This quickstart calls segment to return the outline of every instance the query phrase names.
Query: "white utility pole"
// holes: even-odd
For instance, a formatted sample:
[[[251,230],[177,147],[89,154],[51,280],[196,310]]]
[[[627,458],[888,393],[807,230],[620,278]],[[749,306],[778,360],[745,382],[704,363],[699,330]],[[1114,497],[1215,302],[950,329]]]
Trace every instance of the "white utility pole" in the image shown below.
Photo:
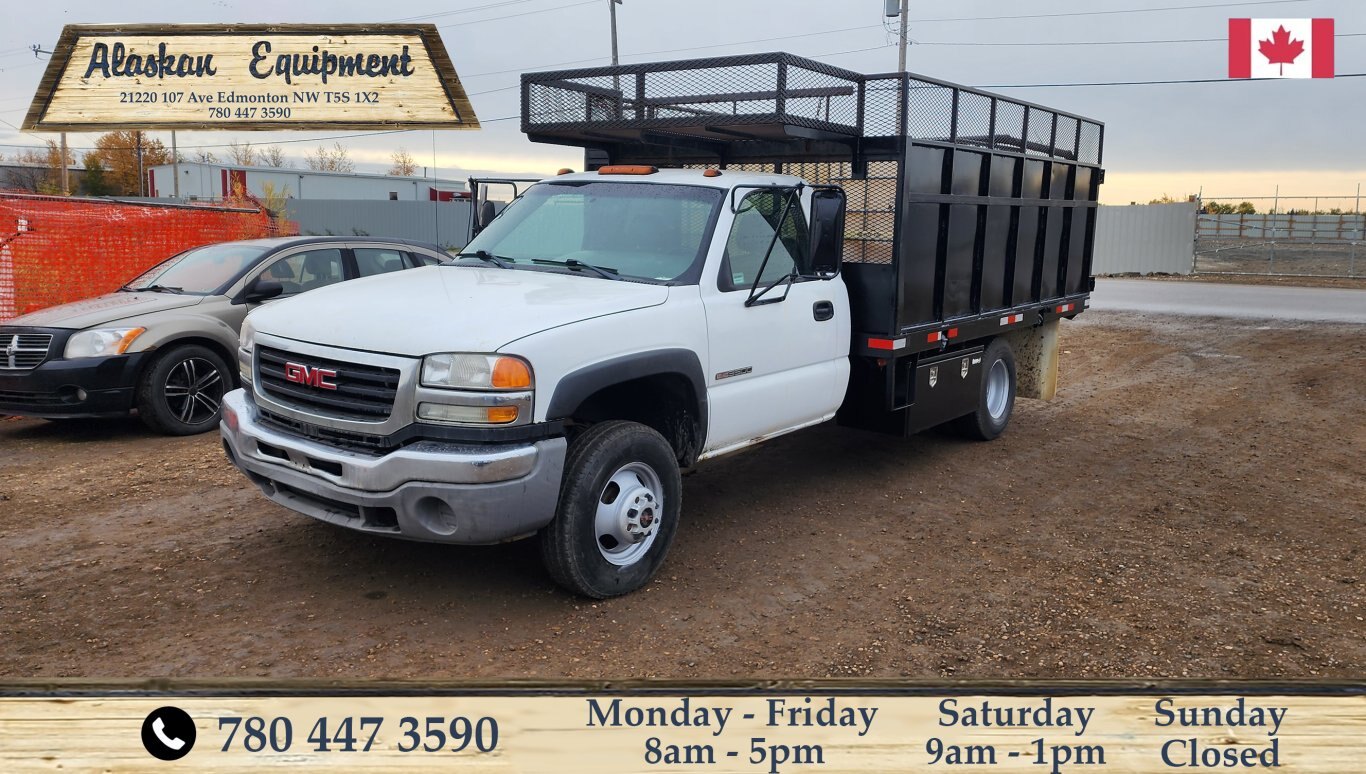
[[[906,72],[906,60],[908,40],[908,26],[909,0],[885,0],[884,9],[887,18],[900,16],[898,72]]]
[[[177,140],[176,133],[173,129],[171,132],[171,138],[173,165],[173,197],[178,200],[180,196],[179,171],[179,157],[177,147]]]
[[[898,71],[903,73],[907,71],[906,61],[907,57],[908,35],[908,12],[910,0],[901,0],[899,44],[899,52]]]
[[[61,188],[63,196],[71,196],[69,178],[68,152],[67,134],[63,131],[60,136],[60,146]]]
[[[617,22],[615,5],[622,4],[623,0],[609,0],[611,28],[611,50],[612,66],[619,65]]]
[[[609,0],[611,35],[611,54],[612,64],[615,68],[619,63],[617,23],[616,14],[616,5],[622,4],[623,0]],[[614,75],[614,91],[620,93],[620,75]]]

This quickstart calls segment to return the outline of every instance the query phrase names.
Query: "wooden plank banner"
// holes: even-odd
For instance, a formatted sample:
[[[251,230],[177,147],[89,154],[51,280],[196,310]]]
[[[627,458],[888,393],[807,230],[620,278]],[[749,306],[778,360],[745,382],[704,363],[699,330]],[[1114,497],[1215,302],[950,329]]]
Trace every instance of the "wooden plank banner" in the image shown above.
[[[480,125],[438,32],[433,24],[314,25],[69,25],[64,28],[23,124],[25,130],[84,131],[132,128],[155,130],[193,129],[214,130],[353,129],[422,128],[477,129]]]
[[[10,685],[0,690],[0,771],[223,771],[287,767],[292,771],[630,772],[919,772],[992,771],[1006,773],[1225,771],[1265,769],[1320,774],[1360,772],[1366,756],[1366,685],[1094,684],[984,684],[862,684],[822,681],[740,687],[715,684],[469,684],[464,685],[285,683],[273,688],[202,684],[161,690]]]

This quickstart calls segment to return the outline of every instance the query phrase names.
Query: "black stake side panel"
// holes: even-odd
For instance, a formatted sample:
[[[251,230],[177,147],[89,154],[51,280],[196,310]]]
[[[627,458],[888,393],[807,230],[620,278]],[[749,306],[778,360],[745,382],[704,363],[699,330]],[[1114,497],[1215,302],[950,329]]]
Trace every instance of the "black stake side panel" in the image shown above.
[[[893,337],[928,324],[968,318],[1031,305],[1045,306],[1062,298],[1090,292],[1090,258],[1096,206],[1095,169],[1068,161],[912,142],[907,149],[898,205],[901,220],[895,235],[895,260],[888,265],[850,262],[844,266],[851,289],[856,332]],[[895,305],[887,305],[887,294],[872,292],[890,280],[896,289]]]

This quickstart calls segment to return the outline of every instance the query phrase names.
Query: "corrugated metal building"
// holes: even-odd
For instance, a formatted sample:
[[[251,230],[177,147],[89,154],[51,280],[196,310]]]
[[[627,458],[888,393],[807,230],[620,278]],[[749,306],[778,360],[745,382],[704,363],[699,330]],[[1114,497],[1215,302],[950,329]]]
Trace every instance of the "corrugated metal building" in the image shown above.
[[[1196,219],[1196,205],[1191,203],[1153,205],[1101,206],[1098,211],[1092,272],[1097,275],[1135,272],[1144,274],[1155,273],[1190,274],[1193,268]]]
[[[463,181],[436,178],[395,176],[379,174],[328,172],[286,168],[225,165],[216,163],[182,162],[177,165],[159,165],[147,169],[148,197],[171,197],[175,195],[175,168],[179,168],[179,197],[190,200],[219,200],[238,188],[258,197],[264,197],[267,184],[272,186],[276,196],[297,199],[427,201],[446,201],[463,197],[467,187]]]

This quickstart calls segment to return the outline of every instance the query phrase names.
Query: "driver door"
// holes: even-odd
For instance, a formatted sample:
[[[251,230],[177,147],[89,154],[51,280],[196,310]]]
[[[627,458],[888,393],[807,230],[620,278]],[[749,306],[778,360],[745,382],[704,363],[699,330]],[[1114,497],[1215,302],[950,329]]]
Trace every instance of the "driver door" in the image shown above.
[[[842,402],[848,371],[849,326],[847,296],[841,282],[800,277],[788,285],[780,284],[757,300],[765,302],[746,305],[756,281],[760,288],[795,272],[799,275],[809,269],[810,243],[801,199],[794,200],[784,219],[782,212],[790,191],[783,189],[755,189],[741,198],[715,281],[703,280],[701,291],[707,318],[709,356],[707,374],[710,419],[705,453],[713,453],[829,419]],[[759,271],[771,243],[773,248],[766,265]]]

